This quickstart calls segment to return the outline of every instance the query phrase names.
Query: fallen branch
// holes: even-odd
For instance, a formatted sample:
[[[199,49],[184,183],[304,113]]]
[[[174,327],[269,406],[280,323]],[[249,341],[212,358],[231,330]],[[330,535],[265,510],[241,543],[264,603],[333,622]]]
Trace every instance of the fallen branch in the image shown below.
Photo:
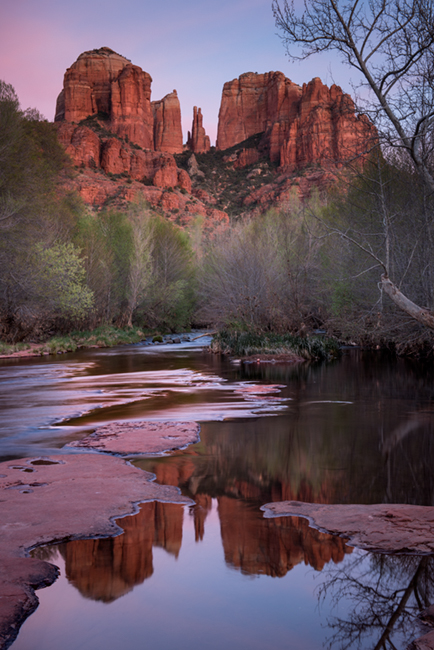
[[[381,286],[385,292],[398,307],[410,316],[419,322],[431,329],[434,329],[434,314],[428,310],[420,307],[407,298],[387,276],[385,273],[381,277]]]

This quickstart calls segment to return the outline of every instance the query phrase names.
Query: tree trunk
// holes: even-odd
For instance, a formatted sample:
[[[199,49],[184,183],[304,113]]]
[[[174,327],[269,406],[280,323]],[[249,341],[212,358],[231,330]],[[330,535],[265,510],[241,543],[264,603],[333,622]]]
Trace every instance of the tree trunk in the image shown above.
[[[381,277],[382,288],[386,293],[398,307],[413,318],[427,327],[434,330],[434,314],[426,309],[420,307],[407,298],[384,273]]]

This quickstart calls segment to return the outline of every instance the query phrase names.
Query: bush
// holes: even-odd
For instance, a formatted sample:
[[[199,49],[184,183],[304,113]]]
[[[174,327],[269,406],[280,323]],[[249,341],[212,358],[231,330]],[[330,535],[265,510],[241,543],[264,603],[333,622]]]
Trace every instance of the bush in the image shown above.
[[[253,331],[223,330],[214,335],[211,345],[211,351],[245,357],[260,355],[277,355],[294,354],[308,360],[323,360],[338,356],[340,352],[339,344],[335,339],[317,336],[302,337],[289,334],[263,333],[257,333]]]

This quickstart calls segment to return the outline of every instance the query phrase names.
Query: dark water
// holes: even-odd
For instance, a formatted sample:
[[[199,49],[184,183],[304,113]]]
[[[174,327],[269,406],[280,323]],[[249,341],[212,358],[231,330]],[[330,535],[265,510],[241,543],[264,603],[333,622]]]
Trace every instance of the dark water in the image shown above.
[[[113,539],[83,540],[37,550],[62,568],[62,576],[52,587],[38,592],[41,607],[24,623],[13,650],[66,650],[126,648],[258,648],[292,649],[404,647],[424,630],[417,614],[434,601],[434,566],[431,558],[383,556],[353,550],[342,541],[309,528],[306,521],[298,518],[263,519],[260,505],[272,500],[293,499],[326,503],[397,503],[434,505],[433,369],[354,350],[333,364],[296,366],[267,364],[236,365],[187,345],[180,349],[164,346],[152,349],[135,346],[106,351],[96,350],[44,360],[4,362],[0,367],[1,459],[64,453],[63,445],[108,421],[142,419],[201,421],[201,442],[173,455],[133,460],[136,465],[154,473],[158,482],[177,486],[197,504],[193,507],[151,503],[143,504],[138,514],[119,521],[125,533]]]

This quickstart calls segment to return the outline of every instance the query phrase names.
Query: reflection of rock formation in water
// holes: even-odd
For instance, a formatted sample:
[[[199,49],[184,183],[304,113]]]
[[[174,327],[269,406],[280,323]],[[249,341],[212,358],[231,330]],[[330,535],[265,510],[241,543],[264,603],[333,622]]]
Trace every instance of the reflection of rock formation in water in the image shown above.
[[[152,575],[153,571],[153,561],[152,546],[159,546],[177,557],[182,543],[183,509],[179,505],[150,502],[142,505],[138,514],[117,521],[125,533],[115,538],[78,540],[60,546],[60,550],[65,559],[66,573],[67,577],[85,597],[106,602],[110,602],[120,597]]]
[[[208,513],[212,507],[212,499],[209,495],[199,494],[196,497],[196,506],[194,509],[194,518],[195,538],[195,542],[202,541],[204,537],[205,527],[205,521]]]
[[[157,460],[147,468],[156,474],[158,483],[182,486],[196,502],[197,506],[193,510],[196,541],[201,541],[205,534],[205,522],[213,497],[217,497],[222,539],[226,562],[246,574],[266,574],[280,578],[302,561],[320,571],[329,561],[340,562],[350,550],[341,538],[336,538],[309,528],[307,521],[297,518],[284,518],[277,520],[265,520],[259,508],[267,499],[268,494],[272,500],[281,500],[284,495],[296,494],[308,499],[327,503],[327,495],[334,492],[335,484],[326,482],[315,489],[309,481],[301,480],[294,488],[290,483],[277,481],[270,483],[255,476],[253,470],[250,480],[231,480],[229,475],[223,471],[223,465],[219,464],[220,455],[216,454],[216,459],[210,466],[209,459],[205,465],[195,449],[188,449],[180,456]]]
[[[331,536],[309,528],[307,521],[297,518],[288,518],[272,521],[263,519],[257,508],[243,501],[221,496],[218,501],[222,540],[227,563],[247,574],[266,574],[275,577],[282,577],[295,566],[303,562],[318,570],[322,570],[325,564],[331,561],[337,563],[343,560],[346,553],[351,553],[353,549],[346,547],[343,539]]]

